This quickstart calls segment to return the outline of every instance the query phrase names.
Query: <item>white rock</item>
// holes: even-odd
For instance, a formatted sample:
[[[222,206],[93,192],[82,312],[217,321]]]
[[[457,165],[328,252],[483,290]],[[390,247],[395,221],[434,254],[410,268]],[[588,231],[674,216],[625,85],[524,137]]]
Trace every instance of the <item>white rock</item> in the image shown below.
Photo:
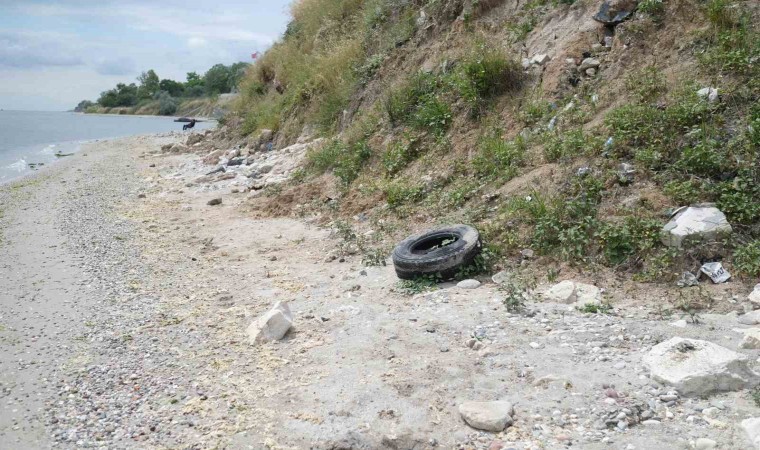
[[[287,303],[283,302],[277,302],[271,310],[251,323],[246,330],[246,334],[248,335],[250,342],[254,344],[282,339],[292,326],[292,315]]]
[[[504,401],[494,401],[492,402],[468,402],[462,403],[459,407],[459,413],[468,425],[476,429],[495,432],[500,432],[513,423],[514,408],[510,402]]]
[[[575,304],[576,307],[582,307],[588,304],[600,305],[602,301],[602,297],[601,290],[595,286],[583,283],[574,282],[570,280],[566,280],[556,284],[547,290],[543,295],[548,301],[569,304]]]
[[[478,280],[472,279],[466,279],[468,280],[464,280],[457,283],[457,287],[461,289],[475,289],[481,286],[481,284]]]
[[[537,54],[531,59],[531,63],[539,65],[543,65],[550,61],[550,57],[546,54]]]
[[[544,293],[545,298],[550,301],[560,303],[573,303],[577,300],[575,283],[569,279],[553,285],[549,290]]]
[[[760,450],[760,418],[750,418],[742,421],[741,426],[750,441],[756,450]]]
[[[748,357],[707,341],[675,337],[653,347],[643,359],[644,366],[650,370],[652,378],[656,381],[674,387],[682,396],[704,396],[711,393],[739,390],[753,386],[758,383],[758,376],[748,368]]]
[[[760,324],[760,310],[757,310],[744,314],[738,317],[738,322],[745,325],[755,325]]]
[[[717,101],[719,97],[719,93],[717,88],[709,87],[705,87],[697,91],[697,95],[701,98],[707,99],[711,103]]]
[[[729,236],[733,231],[723,212],[713,206],[697,206],[686,208],[678,212],[663,228],[661,232],[661,241],[665,246],[680,248],[690,244],[713,241]]]
[[[585,71],[590,68],[596,69],[601,65],[600,61],[594,58],[585,58],[581,63],[580,67],[579,68],[580,71]]]
[[[687,321],[683,319],[670,323],[669,325],[680,328],[686,328],[687,326]]]
[[[760,305],[760,283],[759,283],[754,287],[753,291],[749,294],[748,299],[751,302],[756,305]]]
[[[743,330],[744,336],[742,343],[740,344],[740,348],[745,349],[760,349],[760,328],[749,328],[751,329]]]
[[[711,439],[703,438],[698,438],[695,442],[695,450],[712,450],[716,448],[717,444],[717,442]]]
[[[543,344],[535,342],[530,342],[529,345],[531,348],[536,349],[540,349],[544,347]]]
[[[500,285],[507,283],[511,278],[511,274],[509,272],[505,271],[500,271],[492,276],[492,281],[497,284]]]

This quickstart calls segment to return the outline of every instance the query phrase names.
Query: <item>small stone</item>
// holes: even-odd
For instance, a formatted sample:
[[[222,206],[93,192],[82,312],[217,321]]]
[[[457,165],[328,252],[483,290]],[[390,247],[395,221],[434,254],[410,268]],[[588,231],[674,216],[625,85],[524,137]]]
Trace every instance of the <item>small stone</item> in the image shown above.
[[[648,420],[644,420],[641,422],[643,425],[650,426],[656,426],[661,425],[661,422],[657,420],[651,419],[646,419]]]
[[[540,349],[544,347],[543,344],[535,342],[530,342],[529,345],[531,348],[536,349]]]
[[[760,349],[760,328],[751,328],[744,331],[744,337],[742,343],[740,344],[740,348],[745,349]]]
[[[595,76],[597,72],[597,69],[593,68],[589,68],[585,70],[586,75],[590,76],[591,77]]]
[[[549,62],[551,58],[546,54],[537,54],[531,59],[531,63],[534,64],[539,65],[543,65]]]
[[[708,102],[713,103],[719,100],[719,93],[717,88],[709,87],[705,87],[697,91],[697,95],[701,98],[708,100]]]
[[[621,362],[616,363],[613,367],[618,370],[621,370],[625,368],[626,367],[626,363],[623,361],[619,361]]]
[[[678,320],[669,324],[671,326],[679,328],[686,328],[688,324],[686,320],[682,319],[681,319],[679,320]]]
[[[500,271],[492,276],[492,281],[497,284],[500,285],[507,283],[511,278],[511,274],[509,272],[505,271]]]
[[[479,287],[480,287],[481,283],[477,280],[473,279],[466,279],[468,280],[459,281],[461,282],[457,283],[457,287],[461,289],[475,289]]]
[[[462,403],[459,407],[459,413],[466,423],[473,428],[486,431],[500,432],[513,423],[514,409],[512,403],[505,401],[493,401],[491,402],[468,402]]]
[[[213,206],[222,204],[222,198],[216,198],[209,200],[207,203],[207,205]]]
[[[579,67],[580,72],[581,71],[585,71],[590,68],[597,69],[601,64],[599,60],[594,58],[585,58],[581,63]]]
[[[760,283],[757,283],[759,284],[755,285],[753,290],[748,296],[748,300],[755,305],[756,305],[760,306]]]
[[[520,254],[523,259],[532,259],[534,256],[534,251],[531,249],[527,248],[520,251]]]
[[[247,329],[246,332],[251,343],[255,344],[282,339],[292,326],[292,315],[286,302],[277,302],[272,309],[262,316],[252,322]]]

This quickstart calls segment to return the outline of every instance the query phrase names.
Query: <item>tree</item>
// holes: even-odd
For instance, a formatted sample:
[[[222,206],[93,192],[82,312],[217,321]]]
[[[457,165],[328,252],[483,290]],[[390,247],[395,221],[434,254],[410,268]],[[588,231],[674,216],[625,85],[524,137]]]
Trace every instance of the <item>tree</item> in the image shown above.
[[[154,97],[154,99],[159,101],[159,115],[170,115],[175,113],[178,106],[176,101],[168,92],[164,91],[159,91]]]
[[[127,85],[123,83],[118,83],[115,89],[102,92],[97,102],[102,106],[107,107],[113,107],[134,106],[138,101],[138,87],[133,83]]]
[[[168,92],[171,96],[176,97],[181,97],[184,93],[185,87],[183,83],[174,80],[168,79],[162,79],[159,84],[160,91]]]
[[[210,95],[216,95],[222,93],[226,93],[230,92],[230,72],[228,67],[222,64],[216,64],[205,73],[204,78],[203,76],[206,93]]]
[[[140,82],[139,93],[141,98],[152,98],[160,89],[160,85],[159,78],[155,71],[151,69],[146,72],[141,73],[141,75],[136,79]]]
[[[87,100],[82,100],[82,101],[78,103],[76,107],[74,109],[75,112],[86,112],[87,109],[95,105],[96,104],[91,101]]]
[[[203,84],[203,79],[195,72],[188,72],[186,78],[187,82],[186,83],[186,87],[202,86]]]
[[[237,62],[239,63],[232,64],[229,69],[230,76],[229,83],[229,88],[230,92],[236,92],[238,84],[243,77],[250,66],[250,64],[243,62]]]

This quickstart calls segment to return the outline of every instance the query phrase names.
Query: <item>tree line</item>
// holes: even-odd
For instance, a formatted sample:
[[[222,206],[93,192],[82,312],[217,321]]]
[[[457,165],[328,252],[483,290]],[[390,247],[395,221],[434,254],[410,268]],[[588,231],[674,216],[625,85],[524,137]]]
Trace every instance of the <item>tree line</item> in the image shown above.
[[[182,82],[170,79],[161,79],[153,69],[143,72],[137,78],[137,83],[118,83],[116,87],[102,92],[96,103],[85,99],[76,106],[75,111],[82,112],[93,106],[111,107],[129,107],[136,106],[153,101],[159,101],[159,113],[164,115],[173,114],[177,109],[177,99],[183,99],[217,95],[234,91],[249,65],[248,63],[240,62],[231,65],[217,64],[211,67],[202,77],[195,72],[187,72],[186,81]]]

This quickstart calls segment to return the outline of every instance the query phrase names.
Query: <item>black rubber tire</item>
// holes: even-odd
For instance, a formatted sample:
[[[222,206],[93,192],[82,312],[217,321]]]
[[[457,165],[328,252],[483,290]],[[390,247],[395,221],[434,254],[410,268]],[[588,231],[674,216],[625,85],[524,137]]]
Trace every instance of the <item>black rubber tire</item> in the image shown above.
[[[461,267],[469,265],[480,252],[482,246],[478,231],[472,227],[460,224],[435,229],[421,234],[410,236],[397,245],[392,254],[392,258],[397,276],[401,279],[412,279],[422,276],[436,275],[445,280],[453,278]],[[457,239],[452,243],[439,247],[434,245],[442,240],[453,238]],[[429,250],[430,244],[436,247]]]

